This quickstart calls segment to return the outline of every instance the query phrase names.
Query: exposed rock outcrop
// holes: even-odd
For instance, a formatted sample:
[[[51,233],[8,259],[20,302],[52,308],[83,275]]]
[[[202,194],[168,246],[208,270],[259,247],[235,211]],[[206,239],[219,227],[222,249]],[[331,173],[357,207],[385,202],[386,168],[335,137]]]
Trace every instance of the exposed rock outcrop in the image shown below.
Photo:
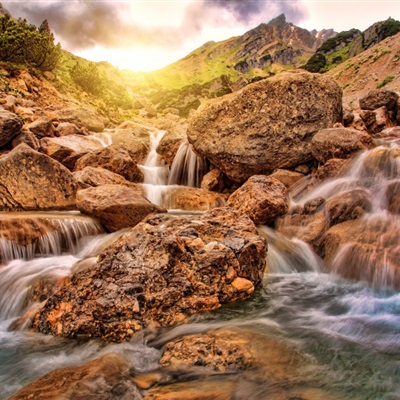
[[[6,144],[11,141],[14,137],[18,135],[21,130],[23,123],[22,119],[17,115],[9,111],[0,108],[0,148]]]
[[[242,182],[251,176],[257,174],[268,174],[279,168],[290,168],[304,163],[312,159],[310,142],[314,134],[321,129],[329,128],[342,119],[341,88],[330,78],[305,72],[298,71],[282,73],[276,76],[250,85],[239,91],[210,102],[198,112],[191,122],[187,136],[197,152],[210,160],[212,164],[221,169],[228,177],[237,182]]]
[[[151,216],[128,232],[99,256],[98,265],[73,275],[46,303],[36,316],[34,324],[36,331],[72,337],[100,337],[113,341],[127,340],[137,331],[151,324],[166,326],[178,323],[192,314],[218,308],[221,304],[249,297],[260,284],[265,269],[266,243],[248,217],[228,208],[219,208],[198,216],[176,216],[165,214]]]
[[[97,132],[101,132],[105,129],[105,125],[102,118],[96,113],[94,109],[87,107],[72,107],[56,111],[58,118],[61,122],[68,122],[73,123],[79,126],[82,126],[86,128],[90,131]]]

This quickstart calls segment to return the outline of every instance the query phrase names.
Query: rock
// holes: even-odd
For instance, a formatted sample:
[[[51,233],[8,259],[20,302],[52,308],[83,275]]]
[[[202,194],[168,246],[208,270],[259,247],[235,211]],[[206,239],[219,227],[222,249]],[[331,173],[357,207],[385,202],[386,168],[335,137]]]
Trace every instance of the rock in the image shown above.
[[[23,123],[22,119],[18,115],[5,110],[0,108],[0,147],[4,146],[20,133]]]
[[[372,139],[367,133],[353,129],[345,128],[331,128],[321,130],[312,138],[311,145],[311,150],[314,157],[320,162],[324,163],[330,159],[335,158],[348,158],[352,156],[356,153],[362,150],[369,149],[374,147]]]
[[[91,136],[73,135],[58,137],[40,139],[41,148],[44,153],[56,160],[60,162],[69,169],[74,169],[75,164],[78,159],[87,153],[99,151],[103,150],[104,148],[103,144],[95,137]]]
[[[218,207],[225,206],[226,201],[225,196],[215,192],[208,191],[203,189],[180,186],[175,186],[171,187],[167,187],[161,196],[161,204],[168,209],[176,209],[188,211],[206,211]]]
[[[23,143],[35,150],[39,150],[40,148],[40,142],[39,140],[32,132],[25,128],[23,128],[20,134],[15,137],[12,141],[11,144],[13,148],[17,147],[19,144]]]
[[[377,218],[373,216],[342,223],[334,226],[327,231],[324,241],[325,262],[331,270],[348,279],[363,280],[369,282],[377,288],[393,288],[398,290],[400,286],[400,270],[398,261],[400,256],[400,230],[397,221],[389,215]]]
[[[53,125],[51,119],[47,118],[40,118],[26,125],[25,124],[25,128],[32,132],[37,138],[52,137],[54,136],[54,132],[55,130]]]
[[[167,211],[151,203],[146,198],[142,197],[136,188],[129,187],[121,185],[105,185],[103,186],[93,187],[78,191],[76,199],[76,205],[81,212],[96,218],[111,232],[135,226],[149,214],[166,212]]]
[[[178,125],[178,128],[182,129],[175,129],[167,131],[161,140],[157,148],[157,152],[167,164],[171,166],[174,160],[176,154],[181,144],[186,141],[186,137],[187,127]]]
[[[292,187],[295,183],[304,178],[304,174],[294,171],[282,169],[278,169],[272,173],[272,174],[268,177],[276,179],[283,183],[288,190]]]
[[[364,122],[367,130],[369,133],[374,135],[380,132],[385,129],[393,126],[394,125],[385,106],[383,106],[373,111],[365,110],[360,111],[360,115]]]
[[[71,172],[58,162],[45,155],[35,151],[25,144],[20,144],[8,154],[0,158],[0,187],[1,197],[0,210],[4,211],[19,210],[52,210],[56,209],[61,210],[73,209],[75,206],[75,194],[77,187],[76,183]]]
[[[108,353],[96,359],[77,367],[68,367],[56,369],[29,384],[8,399],[11,400],[25,400],[29,399],[46,400],[54,399],[73,400],[81,399],[90,400],[140,400],[143,398],[136,386],[131,381],[131,377],[129,373],[129,365],[125,359],[120,355],[115,353]]]
[[[390,111],[397,111],[397,102],[399,98],[398,94],[392,91],[377,89],[376,90],[372,90],[365,96],[359,100],[359,105],[362,110],[375,110],[383,106],[384,106]]]
[[[132,187],[137,188],[138,192],[142,193],[143,191],[140,187],[129,181],[120,175],[106,169],[99,167],[90,167],[90,166],[78,171],[73,173],[75,180],[80,184],[82,188],[86,188],[90,186],[94,186],[94,187],[106,185],[123,185]]]
[[[102,117],[99,116],[94,109],[87,107],[75,107],[71,108],[67,108],[57,111],[57,116],[60,122],[68,122],[73,123],[79,126],[83,126],[90,131],[97,132],[102,132],[105,128],[105,126]]]
[[[386,190],[386,195],[388,202],[388,211],[394,214],[400,214],[400,181],[396,181],[389,184]]]
[[[313,174],[313,178],[319,181],[327,179],[336,177],[344,173],[349,167],[351,163],[350,159],[332,158],[327,160],[324,164],[319,166]]]
[[[58,136],[62,136],[77,135],[81,133],[81,131],[77,126],[76,124],[68,122],[61,122],[57,127],[55,131],[55,135]]]
[[[246,214],[257,224],[272,223],[275,218],[284,214],[288,211],[290,202],[288,192],[283,183],[276,179],[262,175],[255,175],[248,179],[241,187],[231,194],[226,206],[234,208]]]
[[[206,173],[203,177],[201,184],[201,188],[209,191],[214,190],[218,192],[222,192],[225,186],[225,176],[221,170],[217,168],[213,168],[213,169]]]
[[[32,122],[34,119],[34,110],[30,107],[17,106],[16,108],[16,112],[23,120]]]
[[[248,298],[261,283],[266,262],[266,241],[259,235],[255,226],[247,216],[228,208],[213,209],[201,215],[179,216],[160,214],[149,217],[124,235],[99,256],[97,266],[75,274],[50,298],[35,317],[34,326],[40,332],[73,337],[101,337],[107,340],[116,341],[128,340],[137,331],[151,325],[169,326],[175,324],[196,313],[216,309],[225,303]],[[238,278],[250,281],[247,286],[242,285],[243,292],[231,285]]]
[[[243,182],[251,176],[258,174],[269,174],[278,168],[291,168],[311,160],[311,137],[320,130],[331,127],[342,119],[341,90],[334,80],[325,76],[299,71],[294,72],[283,72],[274,77],[251,84],[239,91],[211,101],[199,110],[189,125],[188,138],[193,145],[196,152],[210,160],[212,164],[220,169],[233,181]]]
[[[143,182],[143,175],[132,158],[127,148],[122,145],[111,145],[99,151],[87,154],[78,159],[75,165],[75,171],[81,170],[88,166],[95,167],[100,167],[120,175],[132,182]]]

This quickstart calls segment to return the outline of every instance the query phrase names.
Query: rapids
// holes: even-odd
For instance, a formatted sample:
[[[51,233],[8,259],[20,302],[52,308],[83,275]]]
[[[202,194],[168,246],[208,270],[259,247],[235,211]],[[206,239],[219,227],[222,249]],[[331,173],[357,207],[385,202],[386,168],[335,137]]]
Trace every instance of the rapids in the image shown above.
[[[335,273],[328,273],[323,261],[303,242],[297,239],[290,240],[265,227],[260,227],[260,233],[266,236],[269,242],[268,271],[265,275],[263,285],[250,300],[225,306],[215,311],[193,317],[186,324],[156,332],[142,332],[129,342],[118,344],[106,344],[97,340],[75,341],[43,335],[25,330],[9,330],[9,326],[33,309],[28,295],[40,280],[66,276],[94,261],[94,257],[121,233],[109,234],[89,232],[75,235],[70,246],[47,246],[45,251],[24,250],[3,252],[3,263],[0,267],[0,399],[5,399],[31,381],[56,368],[77,365],[109,352],[116,352],[125,356],[136,370],[144,372],[156,370],[161,353],[159,347],[173,338],[215,328],[236,326],[256,330],[259,334],[279,338],[305,356],[304,370],[297,376],[287,376],[286,385],[296,382],[305,388],[322,390],[329,395],[326,399],[383,400],[400,399],[400,295],[382,278],[377,285],[342,278]],[[373,206],[365,219],[378,218],[383,213],[395,224],[399,224],[399,216],[388,209],[387,188],[400,180],[398,147],[385,145],[364,153],[357,158],[345,176],[330,181],[306,193],[297,193],[293,198],[294,204],[303,204],[308,200],[320,195],[327,197],[356,188],[369,191]],[[233,398],[246,400],[271,399],[271,383],[251,378],[251,372],[236,372],[237,390]],[[158,167],[157,154],[152,153],[142,169]],[[166,185],[168,176],[165,166],[161,167],[162,185]],[[342,248],[341,265],[348,262]],[[66,229],[74,231],[77,221]],[[260,346],[261,357],[266,349]],[[64,236],[54,234],[55,240]],[[154,187],[159,184],[146,182]],[[154,142],[160,139],[155,134]],[[306,398],[323,399],[317,396]],[[302,399],[299,395],[291,399]]]

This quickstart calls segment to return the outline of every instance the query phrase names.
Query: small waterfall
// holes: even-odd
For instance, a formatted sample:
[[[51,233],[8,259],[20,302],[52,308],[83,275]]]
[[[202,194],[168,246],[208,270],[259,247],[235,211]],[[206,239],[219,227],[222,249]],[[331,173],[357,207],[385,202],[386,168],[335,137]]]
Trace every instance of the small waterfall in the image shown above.
[[[92,133],[92,137],[96,138],[103,147],[107,147],[113,144],[112,135],[110,134],[110,130],[105,130],[101,132]]]
[[[20,213],[8,215],[6,214],[1,215],[1,221],[5,221],[9,224],[19,225],[15,233],[9,231],[2,234],[0,231],[0,254],[2,263],[17,259],[23,259],[27,260],[35,258],[38,255],[60,255],[64,252],[76,254],[79,248],[79,240],[85,237],[97,235],[104,231],[98,222],[88,217],[79,215],[69,214],[51,214]],[[37,236],[35,229],[40,229],[47,231],[44,234]],[[25,239],[23,243],[17,242],[21,236]]]
[[[168,185],[180,185],[192,187],[200,187],[206,166],[204,159],[196,154],[193,150],[192,145],[184,141],[180,146],[176,154],[172,164],[170,174],[169,173]]]

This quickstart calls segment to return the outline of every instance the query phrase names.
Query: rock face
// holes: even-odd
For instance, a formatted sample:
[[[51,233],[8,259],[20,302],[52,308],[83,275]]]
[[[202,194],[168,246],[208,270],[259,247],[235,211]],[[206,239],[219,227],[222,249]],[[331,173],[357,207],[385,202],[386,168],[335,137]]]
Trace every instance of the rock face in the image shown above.
[[[21,144],[0,159],[0,191],[1,195],[0,210],[4,211],[19,210],[52,210],[56,209],[60,210],[73,209],[75,206],[75,196],[77,185],[71,172],[58,162],[49,157],[34,150],[25,144]]]
[[[76,180],[81,186],[82,188],[86,188],[90,186],[94,186],[94,187],[106,185],[123,185],[127,186],[136,187],[134,183],[130,182],[120,175],[106,169],[99,167],[92,167],[88,166],[81,170],[73,173]],[[141,190],[137,185],[138,191],[139,193]]]
[[[221,304],[249,297],[261,282],[266,262],[266,241],[259,234],[249,218],[229,208],[219,208],[198,216],[176,216],[164,214],[149,217],[123,236],[99,256],[98,265],[73,275],[57,293],[49,299],[35,318],[34,325],[37,331],[72,337],[100,337],[113,341],[127,340],[137,331],[151,324],[166,326],[178,323],[192,314],[218,308]]]
[[[17,115],[3,109],[0,109],[0,148],[6,144],[10,141],[17,135],[18,135],[22,127],[23,123],[22,119]]]
[[[71,400],[75,399],[98,400],[141,400],[142,396],[136,386],[131,382],[131,378],[129,372],[129,364],[125,361],[123,357],[115,353],[109,353],[101,357],[78,367],[69,367],[57,369],[47,374],[26,386],[8,399],[10,400],[21,400],[34,399],[41,400],[60,399]]]
[[[274,77],[249,85],[241,90],[210,102],[203,107],[192,120],[188,132],[188,137],[197,152],[207,158],[230,178],[237,182],[243,182],[252,175],[261,174],[268,174],[279,168],[295,167],[312,159],[310,142],[314,134],[321,129],[329,128],[342,119],[341,90],[334,80],[324,76],[297,71],[289,73],[281,73]]]
[[[284,184],[277,179],[261,175],[255,175],[250,178],[228,198],[227,206],[237,209],[247,215],[257,224],[271,223],[275,218],[284,214],[288,211],[290,202],[288,192]]]
[[[136,188],[119,185],[105,185],[81,190],[77,193],[76,202],[78,208],[82,213],[87,214],[96,218],[111,232],[135,226],[149,214],[166,212],[167,211],[151,203],[143,197],[141,195]]]
[[[80,158],[75,165],[75,171],[79,171],[88,166],[95,167],[101,167],[120,175],[121,175],[131,182],[143,182],[143,175],[132,158],[127,148],[123,145],[112,145],[94,153],[89,153]]]
[[[331,128],[329,129],[323,129],[315,134],[311,141],[311,150],[314,157],[319,161],[323,163],[333,158],[348,158],[360,151],[372,148],[374,147],[371,136],[364,132],[353,129],[343,128]]]

